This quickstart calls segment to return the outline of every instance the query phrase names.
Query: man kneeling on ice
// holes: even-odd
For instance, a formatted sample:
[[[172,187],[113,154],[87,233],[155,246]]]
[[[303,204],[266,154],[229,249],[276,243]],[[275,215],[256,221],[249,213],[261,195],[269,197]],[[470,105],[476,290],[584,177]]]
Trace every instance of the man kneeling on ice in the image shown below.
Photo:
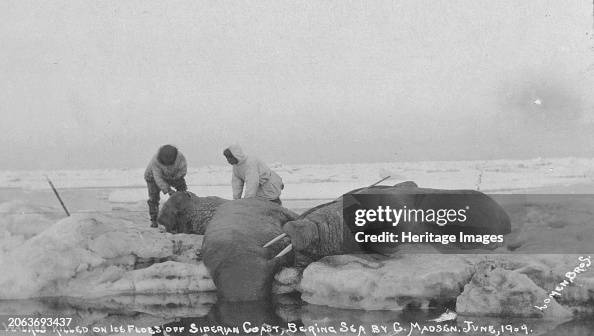
[[[179,191],[187,191],[187,186],[184,178],[187,172],[187,165],[185,157],[179,152],[177,148],[171,145],[165,145],[160,147],[157,153],[150,161],[145,171],[144,177],[148,187],[149,198],[147,202],[149,207],[149,212],[151,223],[151,227],[158,227],[157,220],[159,210],[160,192],[170,195],[174,193],[172,187]]]
[[[280,198],[281,191],[284,187],[281,177],[273,171],[262,161],[255,157],[245,155],[239,145],[233,145],[225,149],[223,153],[229,164],[233,165],[232,182],[233,199],[241,199],[243,194],[243,198],[251,198],[253,197],[268,200],[282,205]]]

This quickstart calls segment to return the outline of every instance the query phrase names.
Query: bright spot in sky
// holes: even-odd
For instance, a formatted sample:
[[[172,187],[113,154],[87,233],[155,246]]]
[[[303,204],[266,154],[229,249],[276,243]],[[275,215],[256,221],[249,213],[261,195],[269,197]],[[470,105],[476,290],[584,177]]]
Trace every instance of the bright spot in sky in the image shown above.
[[[540,99],[536,99],[533,103],[537,105],[541,105],[542,103],[542,101]]]

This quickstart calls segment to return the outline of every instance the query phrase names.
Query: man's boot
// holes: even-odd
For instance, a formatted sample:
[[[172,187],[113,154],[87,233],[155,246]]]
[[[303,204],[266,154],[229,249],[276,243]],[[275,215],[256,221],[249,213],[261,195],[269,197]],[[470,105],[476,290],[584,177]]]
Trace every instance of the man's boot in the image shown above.
[[[159,211],[159,205],[157,202],[156,204],[152,202],[149,200],[147,203],[149,207],[149,212],[151,223],[151,227],[153,228],[157,228],[158,226],[157,220]]]

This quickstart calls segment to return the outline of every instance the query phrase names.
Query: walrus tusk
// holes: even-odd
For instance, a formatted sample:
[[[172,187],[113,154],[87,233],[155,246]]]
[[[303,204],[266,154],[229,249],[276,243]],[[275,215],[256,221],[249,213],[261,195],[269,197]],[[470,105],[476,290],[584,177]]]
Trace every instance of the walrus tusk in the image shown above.
[[[288,235],[285,233],[283,233],[278,236],[274,238],[267,243],[263,246],[265,248],[273,244]]]
[[[293,247],[292,244],[290,244],[278,254],[273,258],[276,258],[281,257],[288,253],[292,250]]]

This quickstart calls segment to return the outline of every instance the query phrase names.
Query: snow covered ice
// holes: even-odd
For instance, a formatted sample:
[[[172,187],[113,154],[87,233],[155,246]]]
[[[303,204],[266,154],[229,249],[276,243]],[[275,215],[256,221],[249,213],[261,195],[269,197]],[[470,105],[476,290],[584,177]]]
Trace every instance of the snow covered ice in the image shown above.
[[[60,220],[35,236],[3,254],[0,264],[3,274],[0,278],[0,298],[9,299],[45,296],[63,296],[90,297],[120,294],[207,291],[215,289],[207,271],[201,263],[191,262],[201,243],[201,236],[175,235],[139,227],[128,221],[103,215],[76,214],[71,217]]]

